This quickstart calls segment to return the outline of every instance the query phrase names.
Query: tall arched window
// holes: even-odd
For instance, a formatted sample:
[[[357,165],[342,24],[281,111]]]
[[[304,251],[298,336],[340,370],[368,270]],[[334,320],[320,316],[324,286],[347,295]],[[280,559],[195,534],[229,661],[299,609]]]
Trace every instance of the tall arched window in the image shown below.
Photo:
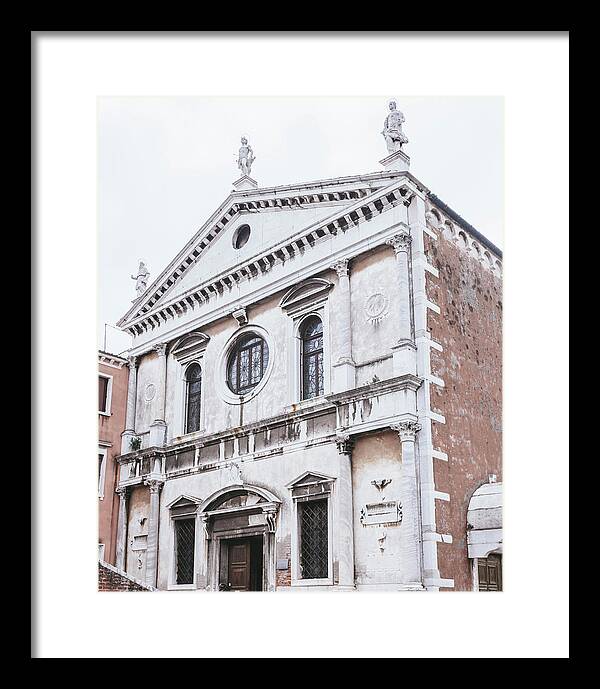
[[[200,429],[201,384],[201,368],[199,364],[194,363],[186,370],[186,433],[190,433]]]
[[[302,341],[302,355],[301,359],[302,375],[302,399],[309,399],[323,394],[324,390],[323,359],[323,326],[321,321],[317,316],[312,316],[305,321],[302,325],[300,333]]]

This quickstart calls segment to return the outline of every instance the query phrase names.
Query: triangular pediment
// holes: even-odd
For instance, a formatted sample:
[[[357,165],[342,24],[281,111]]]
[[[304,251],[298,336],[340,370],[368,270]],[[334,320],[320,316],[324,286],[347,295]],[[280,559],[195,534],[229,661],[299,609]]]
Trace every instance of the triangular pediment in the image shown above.
[[[204,224],[158,277],[116,324],[123,327],[134,321],[151,316],[166,305],[172,304],[181,295],[186,295],[195,287],[246,260],[298,233],[303,229],[335,215],[337,211],[363,200],[390,184],[399,175],[391,173],[373,173],[368,175],[327,180],[285,187],[277,187],[232,193]],[[250,236],[243,246],[235,248],[235,232],[244,224],[250,225]]]
[[[313,485],[318,483],[329,482],[336,480],[332,477],[315,472],[307,471],[285,486],[288,488],[293,488],[306,485]]]
[[[187,508],[194,509],[201,505],[203,501],[201,499],[188,495],[181,495],[173,501],[166,506],[166,509],[172,509]]]

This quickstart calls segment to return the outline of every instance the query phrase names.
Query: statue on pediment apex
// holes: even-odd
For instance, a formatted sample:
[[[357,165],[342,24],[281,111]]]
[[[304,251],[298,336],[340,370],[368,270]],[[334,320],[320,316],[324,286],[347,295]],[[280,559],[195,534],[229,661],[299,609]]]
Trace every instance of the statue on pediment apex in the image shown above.
[[[385,118],[382,134],[384,136],[389,153],[393,153],[399,151],[404,143],[408,143],[408,139],[402,131],[402,125],[405,120],[403,113],[396,109],[396,102],[392,100],[389,104],[390,114]]]
[[[246,138],[242,136],[241,141],[242,145],[239,150],[238,162],[238,166],[242,173],[242,175],[250,175],[252,163],[254,162],[255,158],[253,151]]]

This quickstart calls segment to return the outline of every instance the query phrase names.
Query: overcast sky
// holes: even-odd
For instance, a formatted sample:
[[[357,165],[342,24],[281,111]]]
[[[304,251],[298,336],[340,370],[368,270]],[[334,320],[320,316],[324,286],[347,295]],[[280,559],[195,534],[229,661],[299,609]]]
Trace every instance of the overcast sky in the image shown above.
[[[231,183],[241,176],[236,164],[241,135],[247,136],[256,156],[251,175],[261,187],[287,184],[384,170],[377,162],[388,154],[381,133],[389,99],[394,98],[406,119],[403,129],[410,142],[402,148],[411,158],[410,171],[446,203],[501,249],[503,245],[504,186],[503,98],[497,97],[411,97],[393,93],[375,97],[254,97],[180,97],[107,97],[98,99],[98,347],[104,347],[104,323],[114,324],[128,309],[135,294],[135,282],[129,277],[137,272],[138,260],[145,260],[152,282],[233,188]],[[107,327],[107,350],[118,354],[130,345],[130,336]]]

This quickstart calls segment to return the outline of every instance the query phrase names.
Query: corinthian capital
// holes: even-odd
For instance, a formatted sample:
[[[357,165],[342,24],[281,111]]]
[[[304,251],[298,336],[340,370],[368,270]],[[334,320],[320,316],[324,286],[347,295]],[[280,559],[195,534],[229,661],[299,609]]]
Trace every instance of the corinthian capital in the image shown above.
[[[164,482],[159,480],[153,479],[149,480],[145,480],[145,484],[149,487],[151,495],[153,492],[154,494],[159,493],[162,487]]]
[[[387,244],[392,246],[396,254],[400,252],[408,252],[412,239],[410,235],[406,231],[395,235],[386,241],[386,245]]]
[[[421,430],[421,425],[414,421],[403,421],[390,427],[398,433],[401,441],[412,441],[414,442],[417,432]]]
[[[345,434],[338,434],[335,441],[337,446],[338,452],[341,454],[350,455],[352,451],[353,441],[349,435]]]
[[[128,363],[127,365],[131,372],[135,371],[137,363],[138,357],[136,356],[130,356],[128,357],[127,358]]]
[[[330,268],[336,271],[339,278],[348,276],[349,272],[348,259],[341,259],[332,264]]]
[[[154,350],[158,353],[159,357],[161,356],[165,356],[166,354],[167,343],[160,343],[153,346]]]

